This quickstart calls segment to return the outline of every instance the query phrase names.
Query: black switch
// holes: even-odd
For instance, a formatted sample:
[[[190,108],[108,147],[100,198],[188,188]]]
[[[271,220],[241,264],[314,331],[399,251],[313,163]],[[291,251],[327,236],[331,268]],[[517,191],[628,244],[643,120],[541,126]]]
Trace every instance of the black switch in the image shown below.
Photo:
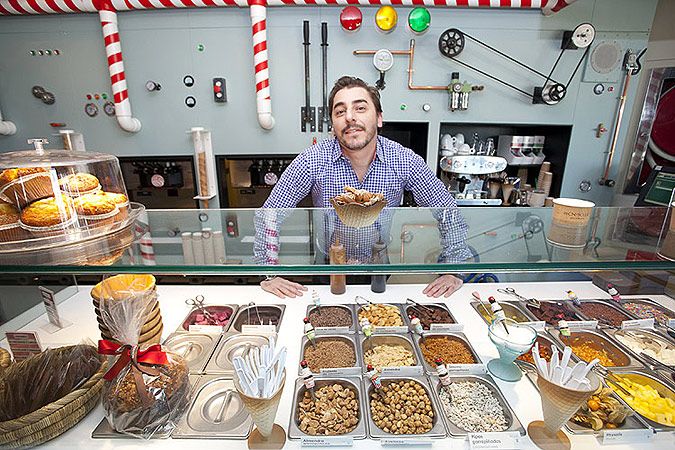
[[[218,103],[223,103],[227,102],[226,87],[226,82],[224,78],[213,78],[213,89],[214,101]]]

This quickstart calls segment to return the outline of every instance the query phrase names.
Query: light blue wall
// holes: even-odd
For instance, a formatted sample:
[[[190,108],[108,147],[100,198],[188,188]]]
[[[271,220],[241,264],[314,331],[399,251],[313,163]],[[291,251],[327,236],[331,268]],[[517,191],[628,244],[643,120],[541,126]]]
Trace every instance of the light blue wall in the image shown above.
[[[358,33],[345,33],[339,25],[339,7],[268,8],[268,31],[272,102],[276,125],[272,131],[263,131],[256,122],[250,20],[247,8],[125,12],[118,15],[127,78],[134,115],[142,121],[143,129],[135,135],[120,130],[115,120],[102,114],[92,119],[83,114],[86,92],[111,92],[99,21],[97,14],[0,18],[0,106],[6,119],[14,121],[19,129],[15,136],[0,136],[0,151],[26,148],[26,138],[53,135],[49,122],[64,122],[71,128],[84,133],[88,148],[123,156],[190,154],[193,146],[185,131],[194,126],[203,126],[213,131],[214,152],[220,154],[297,153],[322,135],[299,132],[299,107],[304,103],[302,21],[311,21],[312,103],[318,107],[321,97],[320,21],[329,22],[329,83],[344,74],[358,75],[373,83],[378,76],[369,57],[352,55],[353,49],[407,49],[412,35],[404,23],[410,8],[397,8],[401,22],[394,32],[385,35],[374,29],[375,8],[363,8],[364,26]],[[469,111],[450,113],[445,93],[407,90],[407,58],[397,56],[393,68],[387,75],[387,87],[383,94],[385,121],[429,121],[427,162],[436,168],[440,122],[574,124],[561,195],[590,198],[600,204],[609,204],[614,190],[595,185],[587,195],[577,191],[578,182],[585,177],[594,181],[601,175],[611,132],[596,140],[594,129],[600,121],[611,126],[616,113],[622,74],[618,69],[607,77],[615,91],[597,97],[591,92],[597,77],[583,65],[572,84],[567,98],[556,106],[532,105],[527,98],[441,56],[437,49],[438,36],[447,28],[456,27],[493,45],[547,73],[558,54],[562,32],[584,22],[592,22],[598,31],[596,42],[615,39],[623,49],[645,47],[657,0],[581,0],[550,18],[535,10],[512,11],[451,9],[432,9],[432,27],[425,35],[416,37],[415,84],[448,84],[450,71],[460,70],[462,79],[486,85],[485,91],[472,95]],[[530,91],[541,80],[469,42],[460,58]],[[227,78],[228,104],[212,102],[210,79],[219,76]],[[31,86],[40,84],[56,95],[56,105],[47,106],[31,96]],[[559,78],[566,80],[581,52],[567,52],[560,66]],[[61,57],[32,57],[30,49],[59,48]],[[143,86],[150,79],[161,83],[162,91],[149,94]],[[192,74],[197,82],[191,90],[181,84],[184,74]],[[197,97],[197,108],[188,109],[183,102],[186,95]],[[634,102],[635,82],[629,93],[628,111]],[[420,107],[426,102],[433,107],[427,114]],[[204,52],[197,52],[198,43],[206,46]]]

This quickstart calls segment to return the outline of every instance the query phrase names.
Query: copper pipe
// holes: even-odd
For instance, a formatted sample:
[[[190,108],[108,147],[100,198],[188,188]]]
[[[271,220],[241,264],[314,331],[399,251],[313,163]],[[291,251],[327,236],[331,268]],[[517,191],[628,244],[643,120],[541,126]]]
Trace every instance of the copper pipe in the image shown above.
[[[414,39],[410,39],[410,46],[409,50],[390,50],[392,55],[407,55],[409,60],[408,63],[408,88],[411,90],[435,90],[448,91],[448,86],[435,86],[431,85],[421,86],[415,86],[413,83],[413,71],[414,51],[415,43]],[[354,50],[353,55],[373,55],[377,52],[374,50]]]
[[[618,140],[619,133],[620,131],[622,118],[625,107],[627,97],[627,93],[632,75],[632,69],[628,68],[620,101],[618,112],[611,143],[607,162],[603,176],[601,180],[606,180],[608,179],[612,161],[614,155]]]
[[[411,90],[440,90],[447,91],[449,86],[429,86],[431,85],[423,86],[413,86],[413,74],[414,70],[413,67],[414,53],[415,43],[414,39],[411,39],[410,42],[409,59],[408,70],[408,88]]]

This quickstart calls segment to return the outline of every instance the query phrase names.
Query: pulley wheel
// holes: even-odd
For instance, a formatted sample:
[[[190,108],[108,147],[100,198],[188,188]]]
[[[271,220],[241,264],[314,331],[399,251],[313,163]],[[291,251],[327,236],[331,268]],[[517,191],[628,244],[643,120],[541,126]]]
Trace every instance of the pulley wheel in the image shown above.
[[[454,27],[443,32],[439,38],[438,45],[440,53],[444,56],[451,58],[458,56],[463,51],[465,43],[465,38],[463,33]]]

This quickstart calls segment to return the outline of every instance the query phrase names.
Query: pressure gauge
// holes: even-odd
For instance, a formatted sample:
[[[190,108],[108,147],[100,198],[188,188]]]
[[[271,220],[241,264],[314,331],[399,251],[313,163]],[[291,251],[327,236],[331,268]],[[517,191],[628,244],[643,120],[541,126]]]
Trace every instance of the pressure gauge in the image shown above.
[[[264,175],[264,181],[266,185],[274,185],[276,184],[278,180],[278,176],[273,172],[269,172]]]
[[[84,108],[85,113],[90,117],[95,117],[98,113],[99,110],[97,105],[93,103],[87,103]]]
[[[379,49],[374,55],[373,59],[373,63],[376,69],[381,72],[385,72],[392,68],[394,60],[393,55],[388,49]]]
[[[571,41],[577,48],[585,48],[591,45],[594,39],[595,35],[595,30],[593,26],[589,23],[581,24],[574,29],[572,34]]]
[[[115,106],[113,102],[109,101],[108,101],[104,103],[103,107],[104,111],[107,116],[114,116],[115,114]]]

